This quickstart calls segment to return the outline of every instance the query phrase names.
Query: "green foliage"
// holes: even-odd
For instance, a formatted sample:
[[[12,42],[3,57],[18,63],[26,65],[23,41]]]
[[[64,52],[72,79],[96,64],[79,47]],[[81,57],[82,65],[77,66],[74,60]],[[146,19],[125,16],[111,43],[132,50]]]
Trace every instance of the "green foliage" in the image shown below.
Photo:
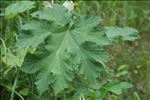
[[[104,20],[103,24],[108,25],[113,25],[126,26],[128,25],[133,27],[137,29],[141,33],[149,31],[150,27],[149,22],[150,22],[149,15],[150,15],[149,8],[150,2],[148,1],[137,1],[139,2],[133,1],[100,1],[94,0],[96,1],[86,1],[78,0],[77,3],[79,7],[80,8],[79,13],[91,14],[98,15],[102,16],[102,17]]]
[[[46,52],[42,51],[40,52],[45,53],[43,58],[41,58],[35,62],[34,63],[30,63],[24,67],[23,68],[24,71],[30,73],[39,72],[38,76],[38,80],[36,83],[37,87],[40,91],[41,94],[47,90],[49,86],[49,85],[54,89],[55,93],[58,93],[67,88],[69,83],[73,80],[75,74],[79,74],[77,75],[82,76],[88,81],[88,84],[95,81],[99,73],[102,69],[102,67],[101,63],[107,62],[108,58],[103,49],[99,47],[105,45],[104,43],[108,41],[98,39],[98,37],[104,38],[103,37],[104,33],[106,32],[95,28],[99,26],[99,24],[101,20],[97,17],[81,16],[75,16],[75,17],[71,15],[71,12],[68,12],[66,8],[60,5],[55,4],[50,8],[43,8],[42,10],[32,13],[32,17],[36,18],[39,20],[29,22],[21,27],[25,30],[31,32],[29,33],[25,33],[28,35],[21,38],[19,39],[16,46],[19,48],[35,48],[45,40],[45,42],[42,46],[45,51]],[[130,38],[130,33],[133,34],[138,33],[128,29],[130,28],[125,29],[125,27],[123,31],[129,31],[129,35],[128,37],[126,36],[127,39]],[[48,22],[41,21],[38,19],[42,19],[46,21]],[[36,53],[37,52],[41,50],[37,50],[35,53],[36,56],[38,56]],[[121,33],[120,31],[120,34],[127,34],[125,33]]]
[[[119,66],[124,64],[128,65],[125,72],[122,72],[127,74],[123,75],[116,75],[121,77],[119,79],[124,80],[131,81],[134,85],[135,87],[130,91],[137,91],[139,95],[142,100],[147,100],[147,98],[150,98],[150,91],[149,84],[150,78],[148,77],[150,72],[148,63],[150,58],[150,52],[149,54],[150,48],[149,44],[150,36],[149,32],[150,30],[150,11],[149,13],[150,7],[150,2],[148,1],[98,1],[99,0],[91,1],[83,1],[81,0],[77,2],[78,4],[79,9],[80,7],[79,13],[91,14],[95,15],[99,15],[104,19],[103,24],[106,25],[118,25],[123,27],[130,26],[131,26],[137,29],[140,33],[140,38],[134,42],[133,43],[129,42],[125,42],[114,45],[111,47],[106,48],[106,50],[111,53],[109,53],[111,58],[109,66],[113,69],[114,74],[119,72],[118,71]],[[125,97],[121,98],[124,100],[124,99],[131,100],[133,99],[132,96],[131,92],[126,92],[124,93]]]
[[[29,93],[29,89],[27,88],[25,88],[21,90],[20,89],[19,93],[24,96],[27,96]]]
[[[138,35],[134,33],[138,33],[138,31],[132,28],[128,27],[119,28],[117,27],[106,27],[107,32],[106,33],[107,36],[111,39],[112,38],[113,39],[119,37],[123,39],[121,40],[128,40],[132,41],[136,39],[138,36]]]
[[[19,13],[21,13],[32,8],[33,8],[35,3],[31,1],[22,1],[12,4],[5,9],[5,14],[6,18],[11,18],[15,16]]]
[[[37,90],[31,91],[38,95],[38,91],[41,97],[34,97],[40,99],[48,93],[48,97],[55,99],[73,99],[75,100],[80,99],[95,100],[102,99],[106,98],[109,94],[122,95],[122,90],[127,89],[132,87],[132,84],[127,82],[115,81],[109,81],[109,79],[113,79],[111,75],[108,79],[109,73],[105,65],[109,60],[109,55],[104,51],[104,46],[111,45],[115,42],[121,42],[118,40],[127,40],[132,41],[138,38],[138,31],[133,28],[128,27],[124,27],[110,26],[104,27],[102,24],[102,18],[98,16],[79,15],[73,11],[69,11],[61,5],[57,4],[53,4],[52,8],[44,7],[40,9],[33,10],[30,15],[27,19],[20,15],[19,17],[20,25],[21,26],[17,26],[17,34],[15,43],[9,47],[2,45],[2,53],[1,57],[2,59],[1,63],[5,66],[9,66],[21,69],[21,73],[25,72],[25,75],[32,74],[32,76],[35,76],[31,83],[32,84],[35,82]],[[5,10],[5,14],[6,20],[17,17],[17,13],[23,13],[34,7],[35,2],[27,1],[21,1],[14,4],[10,4]],[[16,88],[20,92],[16,92],[20,95],[25,96],[31,95],[30,94],[29,88],[18,89],[15,81],[13,87],[13,91],[11,97],[12,99]],[[109,98],[117,98],[114,95]],[[103,74],[108,74],[105,76],[101,75]],[[18,77],[14,80],[19,80]],[[104,83],[103,78],[106,78]],[[12,28],[14,32],[15,29]]]
[[[127,89],[133,87],[133,85],[129,83],[125,82],[111,81],[113,82],[111,82],[107,84],[106,85],[105,87],[110,91],[113,93],[117,94],[117,95],[121,94],[123,89]]]

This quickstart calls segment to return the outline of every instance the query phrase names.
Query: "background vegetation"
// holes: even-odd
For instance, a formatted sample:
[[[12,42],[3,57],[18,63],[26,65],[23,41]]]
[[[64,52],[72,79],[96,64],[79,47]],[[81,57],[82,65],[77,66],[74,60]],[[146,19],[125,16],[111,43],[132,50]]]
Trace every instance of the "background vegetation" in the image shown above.
[[[130,89],[125,91],[120,95],[111,94],[104,99],[109,100],[149,100],[150,98],[150,41],[150,1],[84,1],[74,1],[75,5],[75,10],[76,14],[81,15],[79,14],[97,15],[102,17],[104,21],[103,20],[103,25],[112,26],[110,25],[125,26],[129,26],[133,27],[138,30],[140,34],[140,38],[133,42],[128,41],[126,42],[121,42],[110,47],[105,47],[110,58],[111,59],[109,63],[107,63],[108,69],[111,73],[111,77],[119,79],[123,81],[127,81],[133,84],[135,86]],[[0,86],[1,96],[2,100],[8,100],[15,94],[14,100],[17,100],[19,95],[22,98],[28,99],[31,97],[38,97],[36,90],[35,85],[33,80],[35,80],[35,75],[31,76],[19,71],[14,67],[4,65],[0,59],[0,71],[1,75],[0,82],[1,80]],[[7,6],[15,1],[9,2],[11,1],[1,1],[2,6],[1,7],[1,20],[0,27],[1,31],[0,33],[0,37],[4,37],[3,33],[5,33],[5,37],[1,42],[1,48],[3,43],[5,43],[5,46],[12,49],[15,42],[17,33],[20,29],[16,28],[25,22],[20,21],[22,20],[26,21],[30,19],[29,14],[31,13],[28,11],[19,15],[12,20],[6,20],[2,17],[4,10]],[[41,1],[37,1],[37,8],[33,8],[38,10],[42,6]],[[46,98],[50,95],[47,92],[42,98],[42,100],[50,100]],[[63,3],[65,1],[54,1],[59,3]],[[12,92],[15,87],[15,93]]]
[[[112,60],[109,64],[113,69],[114,74],[118,73],[117,70],[120,66],[126,66],[126,69],[127,73],[125,72],[121,73],[121,74],[125,74],[120,77],[123,80],[128,80],[133,83],[135,87],[132,91],[137,91],[140,96],[142,100],[145,100],[150,99],[150,72],[150,44],[149,46],[150,40],[150,18],[150,2],[148,1],[98,1],[86,1],[86,3],[82,1],[79,4],[81,9],[80,9],[82,13],[98,15],[103,16],[105,25],[113,25],[126,26],[128,25],[133,27],[137,29],[140,33],[140,39],[139,39],[132,43],[128,42],[121,43],[113,46],[113,48],[106,47],[106,48],[111,55]],[[126,95],[129,97],[130,93]]]
[[[113,69],[114,73],[118,73],[117,70],[120,66],[127,66],[126,69],[127,73],[123,76],[119,77],[124,80],[128,80],[133,83],[135,87],[134,88],[133,90],[138,92],[142,100],[145,100],[150,99],[150,72],[150,44],[149,46],[150,40],[150,13],[150,2],[148,1],[99,1],[90,1],[92,2],[86,1],[86,3],[82,1],[82,2],[78,4],[82,5],[80,6],[82,13],[89,13],[97,15],[103,16],[105,25],[112,25],[127,26],[125,25],[131,26],[137,29],[140,33],[140,39],[139,39],[132,43],[128,42],[121,43],[113,46],[113,48],[107,48],[108,51],[111,55],[112,60],[109,64]],[[129,96],[131,94],[128,94],[128,98]]]

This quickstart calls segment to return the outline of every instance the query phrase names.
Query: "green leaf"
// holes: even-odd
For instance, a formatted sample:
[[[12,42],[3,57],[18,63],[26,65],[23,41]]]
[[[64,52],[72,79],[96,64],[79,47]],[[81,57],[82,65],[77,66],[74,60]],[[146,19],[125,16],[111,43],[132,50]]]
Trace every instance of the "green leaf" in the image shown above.
[[[39,44],[43,43],[46,38],[51,35],[51,32],[50,32],[48,27],[51,25],[47,25],[49,24],[42,22],[32,21],[28,23],[26,23],[26,24],[22,26],[22,30],[26,30],[27,32],[25,33],[21,33],[19,34],[19,38],[16,44],[17,49],[16,52],[17,50],[17,55],[19,59],[20,63],[21,66],[23,61],[24,61],[24,57],[26,56],[27,52],[34,53]],[[28,30],[32,29],[32,31],[28,31]]]
[[[51,8],[44,8],[44,9],[37,12],[33,13],[33,17],[44,20],[44,21],[39,20],[40,21],[31,21],[25,24],[22,28],[25,32],[20,34],[24,36],[20,38],[19,39],[16,45],[19,48],[37,47],[40,45],[39,44],[43,43],[43,48],[45,52],[39,50],[38,48],[36,52],[41,52],[42,57],[39,55],[36,55],[40,58],[35,61],[27,62],[29,66],[24,66],[23,65],[22,70],[29,73],[33,73],[38,72],[38,78],[37,76],[38,81],[36,83],[37,87],[41,94],[47,90],[49,86],[51,86],[56,94],[67,88],[69,83],[73,80],[75,73],[77,73],[87,80],[89,83],[95,81],[95,80],[99,74],[99,73],[102,69],[103,68],[101,63],[103,62],[107,62],[108,61],[108,57],[105,53],[101,46],[105,45],[110,43],[106,40],[100,40],[99,37],[103,38],[104,33],[99,30],[94,30],[99,24],[101,20],[97,17],[83,16],[85,17],[76,17],[75,19],[71,17],[72,15],[68,16],[68,15],[64,7],[59,6],[61,5],[56,5]],[[75,23],[73,25],[69,26],[65,23],[68,23],[72,21]],[[56,23],[60,23],[64,25],[63,26],[59,26],[59,28],[58,28]],[[34,16],[34,14],[38,14],[38,17]],[[67,22],[66,20],[64,21],[67,17]],[[47,23],[45,20],[49,21]],[[57,20],[54,19],[57,18]]]
[[[21,90],[18,92],[22,95],[27,96],[29,93],[29,89],[27,88],[25,88]]]
[[[79,38],[78,41],[82,43],[84,42],[82,41],[92,41],[99,44],[99,45],[104,46],[102,45],[107,45],[111,44],[111,43],[105,35],[104,37],[105,33],[105,30],[101,27],[100,26],[100,22],[103,20],[99,17],[95,16],[79,16],[81,17],[77,17],[74,22],[73,29],[74,27],[74,32],[80,35],[80,37],[76,36],[75,38]],[[85,34],[82,34],[83,33]]]
[[[2,57],[2,61],[7,65],[9,66],[13,66],[13,67],[17,65],[17,60],[16,56],[11,53],[12,52],[7,52],[7,54],[4,54],[6,55]]]
[[[15,56],[9,49],[8,52],[5,54],[4,54],[3,58],[2,56],[2,61],[7,65],[13,67],[17,66],[21,67],[22,64],[24,60],[25,54],[26,56],[27,49],[22,48],[18,50],[17,49],[17,53]]]
[[[132,41],[138,38],[138,33],[137,35],[138,31],[133,28],[129,27],[123,27],[123,28],[111,26],[109,27],[105,27],[106,31],[106,34],[110,40],[115,41],[117,37],[118,39],[120,36],[122,40],[127,40]]]
[[[129,72],[125,70],[123,71],[118,72],[115,76],[118,77],[125,75],[129,74],[127,73]]]
[[[100,17],[88,16],[75,16],[64,7],[55,3],[51,8],[43,8],[40,10],[32,13],[33,20],[30,21],[23,25],[22,30],[20,34],[19,39],[16,44],[17,49],[26,48],[31,54],[30,49],[34,48],[34,53],[26,56],[22,68],[22,70],[28,73],[37,73],[37,79],[36,84],[38,89],[41,94],[47,90],[51,87],[53,92],[56,94],[62,91],[67,88],[70,83],[75,77],[75,75],[78,75],[88,83],[86,84],[92,84],[100,74],[99,74],[103,69],[103,64],[108,61],[108,57],[104,50],[101,46],[112,44],[109,40],[110,38],[114,39],[110,32],[109,34],[107,29],[105,29],[100,25],[101,19]],[[124,37],[132,36],[129,31]],[[96,86],[92,88],[100,88]],[[120,33],[123,34],[125,33]]]
[[[21,35],[20,33],[19,39],[16,45],[16,47],[21,48],[29,47],[36,48],[40,43],[44,42],[44,40],[52,33],[48,30],[47,25],[48,24],[44,24],[39,22],[33,21],[31,21],[31,22],[24,25],[22,27],[23,30],[28,30],[32,29],[32,31],[27,33],[27,34],[22,33]]]
[[[11,18],[15,16],[19,13],[21,13],[27,10],[34,8],[34,4],[36,4],[32,1],[19,1],[15,3],[8,6],[5,10],[5,14],[6,18]]]
[[[122,93],[122,90],[130,88],[131,88],[134,86],[130,83],[126,82],[112,81],[110,82],[107,84],[106,84],[105,88],[106,86],[107,90],[112,92],[113,93],[117,94],[118,95]]]
[[[119,65],[118,71],[121,71],[128,67],[128,65],[121,65],[120,67]]]
[[[69,12],[68,11],[65,7],[62,6],[57,4],[53,4],[52,7],[53,8],[48,7],[44,7],[44,8],[38,11],[31,14],[32,16],[32,17],[40,19],[42,19],[53,22],[61,26],[63,26],[69,22],[69,18],[71,17],[71,13]]]
[[[134,100],[141,100],[139,94],[136,92],[133,93]]]

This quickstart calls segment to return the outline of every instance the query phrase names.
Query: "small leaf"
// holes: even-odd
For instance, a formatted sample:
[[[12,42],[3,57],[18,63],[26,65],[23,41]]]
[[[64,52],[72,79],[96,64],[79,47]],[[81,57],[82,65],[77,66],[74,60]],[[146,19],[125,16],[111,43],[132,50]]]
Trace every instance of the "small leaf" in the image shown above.
[[[13,66],[13,67],[17,65],[17,57],[10,52],[6,52],[8,53],[6,55],[2,57],[2,61],[7,65],[9,66]]]
[[[127,89],[133,87],[133,85],[131,83],[125,82],[113,81],[107,84],[106,85],[105,87],[110,91],[113,93],[117,94],[118,95],[122,93],[122,90]]]
[[[21,90],[20,89],[19,93],[24,96],[27,96],[29,93],[29,89],[27,88],[25,88]]]
[[[132,41],[138,38],[138,33],[137,35],[138,31],[133,28],[129,27],[123,27],[123,28],[111,26],[112,27],[105,27],[106,31],[106,34],[110,40],[115,41],[116,41],[116,39],[121,37],[122,40],[127,40]]]
[[[141,100],[139,94],[136,92],[134,92],[133,97],[134,95],[134,100]]]
[[[128,74],[128,72],[126,71],[121,71],[119,72],[114,76],[119,77],[120,77],[120,76]]]
[[[4,55],[2,58],[2,60],[5,64],[9,66],[14,67],[16,66],[21,67],[22,64],[24,60],[24,58],[26,54],[27,50],[25,49],[21,49],[19,50],[18,50],[16,55],[15,55],[10,51],[9,51],[5,54]]]
[[[36,4],[32,1],[19,1],[15,3],[8,6],[5,10],[5,14],[6,18],[11,18],[15,16],[19,13],[21,13],[32,8],[34,8],[34,4]]]
[[[128,65],[121,65],[120,67],[119,65],[118,71],[120,71],[128,67]]]

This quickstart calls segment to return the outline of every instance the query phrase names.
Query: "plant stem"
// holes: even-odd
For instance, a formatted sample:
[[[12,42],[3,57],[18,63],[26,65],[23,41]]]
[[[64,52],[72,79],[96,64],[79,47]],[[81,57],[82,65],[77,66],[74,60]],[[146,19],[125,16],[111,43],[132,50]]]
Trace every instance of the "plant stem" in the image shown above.
[[[20,69],[21,68],[17,69],[17,74],[15,78],[15,80],[13,86],[11,95],[10,100],[13,100],[14,95],[16,86],[17,84],[19,73]]]

